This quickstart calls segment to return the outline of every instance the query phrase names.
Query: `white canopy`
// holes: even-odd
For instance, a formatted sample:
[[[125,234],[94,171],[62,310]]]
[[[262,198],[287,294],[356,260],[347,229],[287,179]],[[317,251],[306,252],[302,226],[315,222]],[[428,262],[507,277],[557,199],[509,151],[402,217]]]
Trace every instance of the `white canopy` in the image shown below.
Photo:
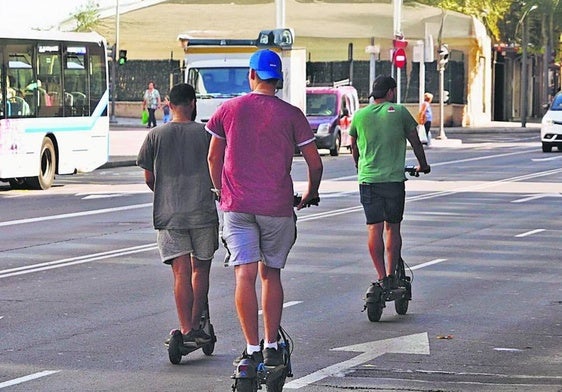
[[[144,0],[120,6],[120,47],[128,49],[130,58],[168,58],[172,50],[176,59],[182,58],[182,54],[176,42],[176,37],[181,33],[197,37],[254,38],[262,30],[276,27],[276,5],[274,0]],[[391,1],[378,0],[285,0],[285,25],[294,29],[297,45],[305,45],[313,51],[311,41],[329,39],[350,41],[360,39],[365,43],[371,38],[388,40],[394,38],[393,23],[394,10]],[[407,3],[402,6],[401,30],[407,40],[422,40],[426,34],[431,34],[436,42],[443,16],[444,24],[442,34],[443,40],[462,39],[475,39],[474,18],[465,15],[415,3]],[[101,11],[102,25],[100,31],[112,43],[115,39],[115,7]]]

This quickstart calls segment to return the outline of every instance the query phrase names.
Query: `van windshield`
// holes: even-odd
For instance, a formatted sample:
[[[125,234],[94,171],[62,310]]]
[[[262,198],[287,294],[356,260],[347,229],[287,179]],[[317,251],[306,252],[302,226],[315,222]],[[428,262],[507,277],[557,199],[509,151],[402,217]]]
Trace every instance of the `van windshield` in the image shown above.
[[[336,115],[337,111],[336,102],[337,104],[337,98],[336,94],[327,93],[323,94],[307,94],[306,101],[306,116],[332,116]]]
[[[248,80],[249,67],[217,67],[215,68],[195,68],[189,69],[188,78],[188,83],[195,87],[197,98],[214,98],[223,97],[228,98],[246,94],[250,92],[250,88]]]

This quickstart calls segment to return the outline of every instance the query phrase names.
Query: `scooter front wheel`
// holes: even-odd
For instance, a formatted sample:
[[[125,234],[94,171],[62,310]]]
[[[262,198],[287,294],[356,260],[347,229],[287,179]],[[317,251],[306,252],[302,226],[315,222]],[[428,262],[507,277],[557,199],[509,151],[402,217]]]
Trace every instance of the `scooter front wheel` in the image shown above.
[[[257,390],[256,380],[254,379],[248,379],[244,378],[244,379],[240,378],[242,379],[236,379],[235,384],[235,391],[238,392],[256,392]]]
[[[396,299],[395,302],[395,309],[398,315],[404,315],[407,313],[409,304],[409,300],[407,299]]]
[[[282,392],[285,382],[287,375],[287,369],[285,368],[279,376],[274,379],[270,380],[268,379],[266,383],[266,388],[267,392]]]
[[[379,301],[374,301],[376,302],[368,302],[366,305],[367,309],[367,313],[369,321],[374,322],[378,322],[380,319],[382,315],[384,306],[383,307],[383,302]]]

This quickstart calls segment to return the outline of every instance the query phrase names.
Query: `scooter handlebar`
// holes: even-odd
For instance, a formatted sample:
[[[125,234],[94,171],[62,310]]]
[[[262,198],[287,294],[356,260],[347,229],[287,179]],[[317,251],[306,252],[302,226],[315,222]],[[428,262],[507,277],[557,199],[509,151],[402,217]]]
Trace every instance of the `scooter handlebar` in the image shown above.
[[[405,166],[405,172],[406,172],[411,176],[419,177],[420,171],[417,170],[417,166],[413,165],[409,165]],[[428,165],[427,169],[422,171],[421,172],[425,174],[429,174],[431,170],[430,166]]]
[[[320,197],[317,197],[307,201],[303,206],[304,207],[309,207],[313,205],[318,206],[318,205],[320,201]],[[293,206],[296,207],[300,204],[302,200],[302,196],[295,193],[294,198]]]

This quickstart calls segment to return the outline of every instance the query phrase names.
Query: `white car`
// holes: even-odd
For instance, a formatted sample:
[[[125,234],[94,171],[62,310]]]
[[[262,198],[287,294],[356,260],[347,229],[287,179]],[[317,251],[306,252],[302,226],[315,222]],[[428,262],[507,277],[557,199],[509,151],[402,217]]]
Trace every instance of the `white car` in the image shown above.
[[[554,98],[548,110],[544,116],[541,123],[541,139],[543,152],[551,152],[553,146],[557,147],[558,151],[562,151],[562,93],[558,93]]]

